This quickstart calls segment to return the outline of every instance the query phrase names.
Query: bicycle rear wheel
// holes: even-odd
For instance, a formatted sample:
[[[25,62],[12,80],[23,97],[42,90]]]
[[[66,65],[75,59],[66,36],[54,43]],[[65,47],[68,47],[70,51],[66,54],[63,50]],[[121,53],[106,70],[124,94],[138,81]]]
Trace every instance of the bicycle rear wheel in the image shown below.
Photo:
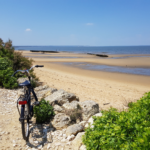
[[[29,137],[29,109],[28,104],[25,104],[25,105],[21,107],[21,115],[23,118],[23,120],[21,122],[22,133],[24,140],[28,141]]]

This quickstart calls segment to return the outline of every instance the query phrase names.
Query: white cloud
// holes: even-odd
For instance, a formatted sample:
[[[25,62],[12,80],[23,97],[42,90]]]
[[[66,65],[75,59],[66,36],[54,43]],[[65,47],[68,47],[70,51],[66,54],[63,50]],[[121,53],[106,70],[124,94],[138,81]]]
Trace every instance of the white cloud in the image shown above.
[[[27,32],[32,30],[29,28],[28,28],[24,31],[28,31]]]
[[[95,24],[94,23],[86,23],[87,26],[91,26]]]

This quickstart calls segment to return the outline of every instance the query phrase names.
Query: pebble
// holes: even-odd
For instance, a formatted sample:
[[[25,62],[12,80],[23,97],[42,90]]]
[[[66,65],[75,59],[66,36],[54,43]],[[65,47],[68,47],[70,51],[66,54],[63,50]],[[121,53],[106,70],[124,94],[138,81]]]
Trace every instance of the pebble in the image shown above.
[[[35,144],[38,144],[38,141],[34,141]]]
[[[69,145],[72,144],[70,143],[72,142],[69,142],[65,144]]]
[[[37,145],[38,149],[42,149],[42,145],[38,145],[38,147]]]
[[[15,139],[14,141],[13,139],[13,143],[16,143]]]
[[[66,142],[67,140],[66,139],[62,139],[61,142]]]
[[[66,138],[68,136],[65,134],[63,134],[63,137]]]
[[[57,146],[61,145],[61,143],[55,143],[55,146]]]
[[[54,136],[56,134],[53,132],[50,134]]]
[[[16,147],[17,145],[18,144],[13,144],[13,147]]]
[[[48,150],[51,146],[51,144],[48,144],[47,147]]]
[[[67,140],[69,140],[70,141],[74,139],[76,137],[73,135],[69,136],[68,135]]]

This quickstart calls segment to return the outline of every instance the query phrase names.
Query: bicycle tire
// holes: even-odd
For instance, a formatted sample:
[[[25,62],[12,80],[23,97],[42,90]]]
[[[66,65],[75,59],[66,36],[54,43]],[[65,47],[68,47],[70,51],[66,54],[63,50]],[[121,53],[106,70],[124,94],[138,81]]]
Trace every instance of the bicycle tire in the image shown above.
[[[21,126],[23,138],[24,140],[28,141],[29,137],[29,109],[27,104],[21,107],[21,115],[23,118],[21,122]]]

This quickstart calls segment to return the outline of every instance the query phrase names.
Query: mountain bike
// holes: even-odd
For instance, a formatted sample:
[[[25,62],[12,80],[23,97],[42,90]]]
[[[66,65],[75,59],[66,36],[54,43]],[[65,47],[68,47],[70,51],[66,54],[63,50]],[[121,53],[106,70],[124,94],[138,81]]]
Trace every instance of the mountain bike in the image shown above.
[[[23,87],[24,91],[24,94],[22,95],[20,95],[19,99],[17,101],[17,108],[20,116],[19,120],[21,124],[22,133],[23,137],[24,140],[28,141],[29,137],[29,125],[30,121],[32,118],[34,113],[33,110],[33,106],[38,105],[39,105],[39,103],[36,95],[34,91],[34,89],[31,83],[31,79],[29,71],[33,69],[35,67],[45,67],[42,65],[34,65],[36,66],[32,66],[30,69],[26,70],[18,70],[12,75],[13,77],[16,73],[20,72],[24,74],[28,77],[28,78],[29,79],[24,82],[19,84],[19,86]],[[34,94],[32,95],[35,100],[35,102],[31,104],[31,94]],[[18,104],[19,105],[21,105],[21,109],[19,110]]]

